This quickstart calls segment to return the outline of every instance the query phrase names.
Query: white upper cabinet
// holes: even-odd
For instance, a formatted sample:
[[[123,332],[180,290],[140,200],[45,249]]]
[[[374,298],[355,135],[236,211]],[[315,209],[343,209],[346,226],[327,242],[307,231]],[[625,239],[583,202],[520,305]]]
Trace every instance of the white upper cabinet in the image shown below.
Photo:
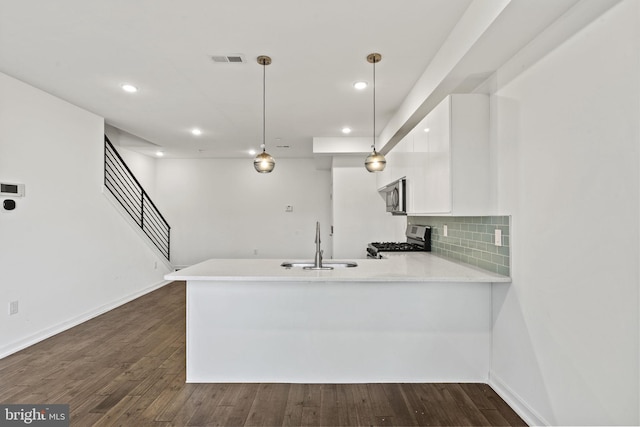
[[[395,146],[391,152],[392,156],[391,162],[392,164],[392,169],[391,182],[407,176],[411,171],[413,152],[413,137],[411,133],[406,136]]]
[[[411,156],[406,167],[408,210],[410,215],[481,215],[490,213],[491,204],[489,158],[489,100],[487,95],[479,94],[458,94],[448,96],[425,117],[406,138],[412,142]]]
[[[384,171],[377,173],[377,185],[379,189],[401,178],[408,176],[412,167],[413,147],[413,136],[410,132],[385,156],[387,163]]]
[[[384,170],[376,173],[376,184],[378,189],[385,186],[390,183],[394,181],[393,176],[395,176],[393,172],[395,160],[394,162],[394,153],[392,149],[391,151],[385,155],[386,162],[387,162]]]

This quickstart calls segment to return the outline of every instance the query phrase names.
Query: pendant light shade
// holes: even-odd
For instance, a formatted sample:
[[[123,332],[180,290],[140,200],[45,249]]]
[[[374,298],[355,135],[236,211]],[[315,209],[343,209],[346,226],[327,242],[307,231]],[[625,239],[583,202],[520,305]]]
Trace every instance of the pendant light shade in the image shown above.
[[[266,152],[266,140],[265,136],[266,120],[266,65],[271,64],[271,58],[268,56],[262,55],[257,58],[257,62],[263,66],[263,141],[261,145],[262,152],[255,157],[254,162],[254,167],[258,173],[268,173],[272,172],[275,166],[275,161],[273,157]]]
[[[365,160],[365,165],[366,169],[370,172],[378,172],[384,170],[386,165],[386,161],[385,157],[381,154],[375,151],[375,147],[373,152],[369,154]]]
[[[263,148],[263,152],[257,155],[254,160],[254,167],[257,172],[264,173],[270,173],[274,169],[275,165],[275,161],[273,157],[267,153]]]
[[[381,61],[381,55],[378,53],[372,53],[367,56],[367,61],[373,64],[373,118],[372,151],[365,160],[365,166],[368,172],[378,172],[384,170],[386,164],[386,160],[384,156],[376,151],[375,145],[376,135],[376,115],[375,110],[376,106],[375,91],[375,64]]]

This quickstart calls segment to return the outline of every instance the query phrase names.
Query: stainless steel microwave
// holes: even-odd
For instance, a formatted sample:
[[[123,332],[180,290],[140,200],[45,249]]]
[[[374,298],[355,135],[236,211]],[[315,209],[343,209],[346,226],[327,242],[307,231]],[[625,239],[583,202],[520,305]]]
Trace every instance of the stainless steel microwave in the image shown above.
[[[386,211],[394,215],[406,215],[406,179],[404,177],[396,181],[379,189],[379,193],[385,201],[386,207]]]

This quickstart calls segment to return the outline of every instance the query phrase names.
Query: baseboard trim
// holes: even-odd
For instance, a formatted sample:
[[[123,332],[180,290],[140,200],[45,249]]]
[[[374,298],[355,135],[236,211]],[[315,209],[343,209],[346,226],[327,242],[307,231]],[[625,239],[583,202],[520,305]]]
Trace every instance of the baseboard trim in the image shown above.
[[[146,288],[85,313],[74,318],[48,328],[21,340],[8,344],[0,349],[0,359],[4,358],[44,340],[78,325],[127,303],[146,294],[158,289],[172,282],[172,281],[163,280],[152,285]]]
[[[489,384],[494,390],[529,426],[549,426],[552,425],[532,408],[498,376],[491,370],[490,375]]]

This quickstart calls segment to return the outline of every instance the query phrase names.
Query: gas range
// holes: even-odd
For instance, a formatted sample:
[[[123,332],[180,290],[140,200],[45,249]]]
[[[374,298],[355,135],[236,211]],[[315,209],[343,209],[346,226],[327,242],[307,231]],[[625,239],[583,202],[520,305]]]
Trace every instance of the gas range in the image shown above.
[[[431,228],[428,226],[412,225],[408,225],[405,234],[407,238],[407,242],[373,242],[368,245],[367,250],[367,257],[379,259],[383,257],[383,252],[406,252],[429,251],[431,250]]]

